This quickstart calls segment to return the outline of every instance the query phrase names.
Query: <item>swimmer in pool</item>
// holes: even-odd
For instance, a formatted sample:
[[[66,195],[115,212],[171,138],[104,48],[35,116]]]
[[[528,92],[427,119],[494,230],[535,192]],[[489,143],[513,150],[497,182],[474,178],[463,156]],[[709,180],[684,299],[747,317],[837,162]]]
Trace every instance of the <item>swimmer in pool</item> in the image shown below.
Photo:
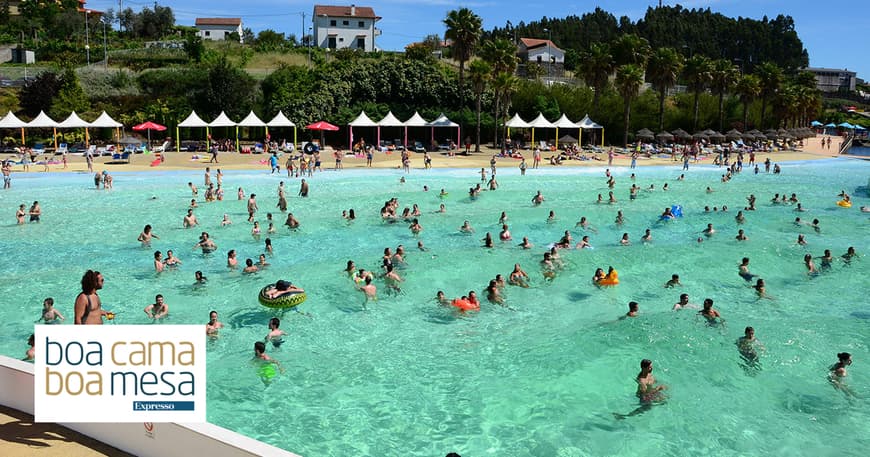
[[[532,201],[533,205],[537,206],[539,205],[545,201],[545,199],[540,190],[539,189],[536,194],[531,201]]]
[[[841,256],[845,265],[849,265],[851,262],[851,260],[857,256],[855,249],[855,248],[850,246],[847,250],[847,252]]]
[[[272,346],[278,348],[284,341],[284,337],[288,334],[280,329],[280,318],[274,317],[270,319],[268,326],[269,328],[269,333],[265,336],[264,341],[265,343],[271,342]]]
[[[527,237],[523,237],[522,241],[518,246],[524,249],[531,249],[534,245],[529,241]]]
[[[652,242],[651,230],[650,229],[646,229],[644,234],[641,238],[642,242],[644,243],[648,243]]]
[[[446,297],[444,293],[444,292],[439,290],[436,294],[436,301],[438,304],[447,306],[451,304],[451,300]]]
[[[665,283],[664,287],[667,288],[672,288],[678,286],[682,286],[679,275],[677,274],[673,274],[670,280]]]
[[[580,221],[574,226],[576,227],[580,227],[585,230],[589,230],[593,232],[593,233],[597,233],[597,229],[589,224],[586,217],[585,216],[581,216]]]
[[[513,270],[509,276],[508,283],[512,285],[527,288],[529,287],[528,281],[529,277],[527,273],[521,268],[519,263],[516,263]]]
[[[744,230],[739,228],[737,236],[735,237],[737,241],[748,241],[749,239],[745,234]]]
[[[484,239],[482,240],[484,244],[483,247],[490,248],[494,247],[493,246],[493,239],[490,233],[488,232],[487,232]]]
[[[675,303],[672,309],[674,311],[685,309],[694,309],[696,310],[700,308],[696,305],[689,302],[689,295],[686,293],[684,293],[679,296],[679,302]]]
[[[505,242],[510,241],[511,241],[511,234],[510,232],[507,224],[503,224],[502,226],[502,230],[499,235],[501,241]]]
[[[741,264],[737,267],[739,268],[738,275],[747,281],[750,281],[757,276],[756,275],[749,273],[749,264],[750,260],[747,256],[741,259]]]
[[[589,236],[587,235],[588,236],[583,236],[580,242],[576,244],[576,249],[581,249],[592,248],[592,247],[589,242]]]
[[[64,316],[58,311],[54,307],[54,299],[50,297],[45,299],[43,303],[43,307],[42,316],[35,322],[39,322],[41,321],[45,324],[58,324],[65,320]]]
[[[149,247],[151,242],[151,238],[158,239],[160,238],[156,234],[152,233],[152,227],[150,224],[146,224],[142,232],[139,236],[137,240],[145,247]]]
[[[807,253],[804,257],[804,262],[807,269],[807,274],[811,276],[815,276],[819,273],[814,264],[812,255]]]
[[[755,289],[759,299],[763,298],[770,299],[774,298],[766,293],[766,288],[765,283],[763,279],[759,278],[754,286],[750,286]]]
[[[653,375],[653,362],[648,359],[643,359],[640,363],[641,370],[637,375],[635,380],[637,384],[636,397],[640,400],[641,406],[627,414],[613,413],[615,418],[620,420],[646,412],[655,404],[666,401],[663,392],[668,386],[661,384],[657,385],[656,379]]]
[[[757,369],[760,368],[758,351],[764,351],[764,346],[755,337],[755,332],[753,327],[749,326],[745,328],[744,336],[739,338],[736,342],[736,345],[742,359],[748,367]]]
[[[624,317],[630,318],[637,317],[639,312],[639,304],[635,301],[630,301],[628,304],[629,311],[626,313]]]
[[[707,226],[702,232],[705,236],[710,237],[717,232],[714,229],[712,224],[708,223]]]
[[[709,298],[706,298],[703,303],[703,309],[697,313],[707,319],[708,324],[713,324],[721,322],[724,322],[719,312],[713,308],[713,300]]]
[[[845,378],[847,377],[847,367],[852,364],[851,354],[846,352],[837,353],[838,358],[838,362],[831,366],[829,370],[829,380],[834,387],[839,390],[850,396],[855,396],[854,394],[845,382]]]
[[[206,334],[213,337],[217,336],[220,329],[223,328],[223,324],[218,320],[218,315],[217,311],[212,310],[209,314],[209,320],[206,326]]]

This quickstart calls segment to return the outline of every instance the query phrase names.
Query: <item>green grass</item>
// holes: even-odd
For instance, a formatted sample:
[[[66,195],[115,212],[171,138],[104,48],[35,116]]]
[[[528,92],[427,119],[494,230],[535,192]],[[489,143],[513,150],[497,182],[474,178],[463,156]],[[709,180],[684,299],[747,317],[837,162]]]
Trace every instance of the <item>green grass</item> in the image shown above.
[[[37,76],[38,74],[47,70],[51,70],[52,68],[48,66],[27,65],[26,67],[23,65],[18,64],[14,65],[8,65],[4,64],[0,66],[0,76],[9,79],[22,79],[25,75],[25,67],[28,78]]]

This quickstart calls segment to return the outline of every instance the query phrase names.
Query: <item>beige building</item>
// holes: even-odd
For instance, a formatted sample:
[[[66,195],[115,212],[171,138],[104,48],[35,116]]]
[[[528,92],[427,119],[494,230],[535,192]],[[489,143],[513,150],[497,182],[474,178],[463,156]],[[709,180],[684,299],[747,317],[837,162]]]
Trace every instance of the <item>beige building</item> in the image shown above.
[[[806,71],[813,73],[816,78],[817,89],[823,92],[837,92],[844,91],[853,92],[856,88],[856,72],[850,71],[846,69],[814,68],[807,68]]]
[[[375,38],[381,34],[381,30],[376,28],[374,24],[382,18],[375,14],[373,8],[353,5],[346,6],[315,5],[313,20],[314,28],[313,33],[316,46],[328,49],[358,49],[368,53],[377,50]]]

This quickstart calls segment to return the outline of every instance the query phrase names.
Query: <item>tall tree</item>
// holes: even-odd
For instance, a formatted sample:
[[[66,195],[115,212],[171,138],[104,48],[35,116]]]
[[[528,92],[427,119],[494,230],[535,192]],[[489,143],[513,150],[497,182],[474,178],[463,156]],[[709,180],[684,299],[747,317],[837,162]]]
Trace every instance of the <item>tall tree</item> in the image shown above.
[[[736,66],[725,59],[718,59],[712,63],[711,72],[711,80],[710,87],[712,92],[718,96],[718,123],[720,132],[722,131],[724,123],[723,115],[724,99],[724,95],[732,89],[737,81],[739,76],[739,72]]]
[[[492,66],[493,72],[493,79],[497,79],[502,75],[513,75],[518,63],[518,59],[516,55],[516,46],[510,40],[503,38],[497,38],[483,43],[480,54],[482,58]],[[493,132],[494,136],[493,145],[498,144],[498,137],[499,131],[498,124],[499,116],[500,94],[501,87],[493,83],[494,112],[493,116],[496,124]]]
[[[491,83],[496,96],[495,104],[496,108],[495,127],[498,131],[501,117],[500,116],[501,112],[498,107],[502,106],[505,113],[509,112],[512,98],[517,89],[518,81],[514,75],[506,73],[499,73],[494,78]],[[506,138],[506,126],[504,130],[502,138]],[[502,145],[502,150],[504,150],[505,142]]]
[[[684,63],[682,55],[672,48],[665,47],[656,49],[650,57],[648,63],[646,78],[651,84],[654,89],[659,93],[659,131],[664,130],[664,111],[665,99],[670,88],[674,87],[680,74],[681,74]]]
[[[627,64],[617,68],[615,82],[617,90],[623,98],[624,104],[624,111],[623,115],[624,127],[623,146],[626,147],[628,143],[628,136],[630,125],[631,102],[638,94],[644,80],[644,72],[642,66],[635,64]]]
[[[783,77],[783,73],[780,67],[773,63],[769,62],[765,62],[757,67],[755,73],[759,77],[761,91],[760,94],[762,102],[760,124],[762,129],[766,126],[765,119],[767,104],[775,95],[782,85]]]
[[[611,49],[616,66],[620,66],[630,64],[634,64],[644,68],[651,51],[649,43],[646,39],[634,34],[629,33],[620,36],[611,43]]]
[[[590,45],[589,50],[583,53],[581,59],[580,73],[587,86],[593,87],[593,116],[597,116],[599,112],[599,106],[600,96],[608,84],[609,77],[614,68],[614,61],[608,45],[604,43],[594,43]]]
[[[683,71],[683,75],[686,81],[688,90],[694,93],[692,132],[696,131],[698,127],[699,105],[700,94],[705,91],[711,81],[711,63],[709,59],[702,55],[695,55],[687,60]]]
[[[483,60],[474,60],[469,67],[469,79],[471,80],[474,91],[476,95],[476,133],[475,152],[480,152],[481,134],[481,108],[482,96],[491,77],[492,71],[490,64]]]
[[[739,79],[735,87],[735,90],[743,106],[743,128],[744,132],[748,130],[748,112],[749,106],[758,96],[761,90],[760,86],[760,82],[757,76],[750,74],[744,74]]]
[[[452,40],[452,44],[453,58],[459,62],[459,88],[461,94],[464,87],[464,68],[465,64],[473,55],[478,43],[482,30],[482,19],[468,8],[461,8],[461,9],[449,11],[446,17],[443,21],[447,28],[445,35],[445,39]]]

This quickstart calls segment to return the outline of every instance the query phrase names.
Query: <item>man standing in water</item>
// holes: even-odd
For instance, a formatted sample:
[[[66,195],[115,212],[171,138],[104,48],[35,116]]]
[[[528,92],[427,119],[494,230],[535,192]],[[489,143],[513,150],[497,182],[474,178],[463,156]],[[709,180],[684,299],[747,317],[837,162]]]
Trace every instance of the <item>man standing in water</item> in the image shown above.
[[[615,418],[620,420],[629,417],[641,414],[647,411],[656,403],[664,402],[665,398],[662,392],[668,388],[663,384],[656,385],[656,380],[653,374],[653,364],[651,360],[647,359],[643,359],[640,363],[641,370],[636,377],[637,388],[636,395],[640,401],[641,405],[633,411],[627,414],[613,413]]]
[[[301,182],[300,189],[298,195],[302,197],[307,197],[308,195],[309,190],[309,186],[305,179],[302,179]]]
[[[74,323],[77,325],[102,325],[102,316],[107,316],[110,320],[114,317],[113,313],[102,310],[100,297],[96,292],[102,288],[104,281],[104,277],[99,272],[88,269],[81,279],[82,292],[76,298],[74,306]]]

